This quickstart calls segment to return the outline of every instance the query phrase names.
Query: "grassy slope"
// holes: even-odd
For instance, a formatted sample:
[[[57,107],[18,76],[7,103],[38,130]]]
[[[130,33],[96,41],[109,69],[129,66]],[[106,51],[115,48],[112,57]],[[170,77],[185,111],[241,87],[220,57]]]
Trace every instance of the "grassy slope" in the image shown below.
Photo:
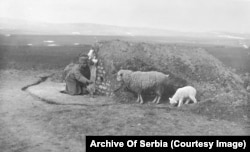
[[[232,47],[214,46],[208,46],[204,48],[206,49],[206,51],[217,58],[221,61],[226,65],[236,70],[237,72],[242,73],[246,73],[246,72],[250,73],[250,49],[248,49],[237,47]]]
[[[41,51],[46,50],[52,52],[58,52],[58,49],[63,54],[70,50],[71,53],[67,54],[68,58],[66,56],[62,62],[71,60],[74,55],[74,51],[78,50],[80,52],[82,48],[84,49],[86,45],[91,45],[97,41],[108,40],[114,40],[118,39],[123,40],[127,40],[137,42],[148,42],[178,44],[182,43],[186,46],[205,48],[207,52],[211,54],[223,62],[226,66],[231,67],[237,70],[237,72],[250,72],[250,67],[247,65],[250,65],[250,49],[245,49],[241,47],[235,47],[238,45],[238,41],[228,40],[227,39],[219,41],[215,39],[210,40],[208,39],[196,39],[181,37],[142,37],[144,36],[136,37],[114,36],[81,36],[63,35],[59,36],[55,35],[12,35],[10,36],[0,35],[0,46],[1,44],[0,53],[1,57],[3,57],[3,52],[8,51],[15,51],[12,53],[22,52],[28,48],[27,44],[34,44],[27,50],[32,50]],[[59,45],[59,47],[47,47],[48,43],[43,41],[53,40],[55,44]],[[30,55],[38,56],[37,52],[29,51]],[[79,43],[81,46],[74,46],[74,43]],[[1,48],[4,46],[13,46],[8,48]],[[237,43],[237,45],[231,46],[233,43]],[[20,56],[24,58],[26,57]],[[47,60],[50,61],[50,59]]]
[[[1,68],[7,68],[5,69],[11,68],[27,70],[30,69],[36,70],[43,69],[53,69],[62,68],[72,61],[76,60],[78,55],[83,52],[85,52],[89,51],[90,47],[90,45],[83,45],[79,46],[59,46],[55,47],[39,46],[0,46],[1,64]]]

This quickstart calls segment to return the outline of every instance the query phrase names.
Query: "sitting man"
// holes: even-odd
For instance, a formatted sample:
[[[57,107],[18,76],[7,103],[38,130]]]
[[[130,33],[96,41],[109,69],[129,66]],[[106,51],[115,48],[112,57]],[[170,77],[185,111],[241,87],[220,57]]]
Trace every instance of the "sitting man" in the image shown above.
[[[67,72],[66,75],[65,79],[66,85],[66,90],[64,91],[62,91],[62,93],[66,93],[72,95],[76,95],[87,94],[87,88],[86,90],[87,85],[94,83],[90,80],[90,75],[89,60],[87,55],[82,55],[84,56],[79,57],[79,64],[73,64]]]

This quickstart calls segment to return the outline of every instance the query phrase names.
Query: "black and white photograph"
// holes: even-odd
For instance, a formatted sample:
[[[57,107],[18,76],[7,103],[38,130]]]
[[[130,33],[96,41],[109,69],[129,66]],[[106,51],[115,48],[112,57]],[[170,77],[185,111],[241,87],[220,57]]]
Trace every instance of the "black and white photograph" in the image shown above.
[[[0,0],[0,152],[86,152],[86,136],[244,136],[250,136],[250,0]],[[226,147],[232,147],[229,143]]]

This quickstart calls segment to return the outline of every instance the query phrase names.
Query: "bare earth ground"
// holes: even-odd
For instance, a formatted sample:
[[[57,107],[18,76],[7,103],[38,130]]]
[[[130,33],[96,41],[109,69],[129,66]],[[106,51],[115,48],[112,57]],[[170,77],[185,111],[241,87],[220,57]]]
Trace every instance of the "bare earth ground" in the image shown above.
[[[91,99],[85,95],[82,99],[85,102],[92,102],[92,104],[58,105],[46,103],[29,95],[27,92],[21,91],[22,87],[36,80],[38,75],[42,73],[41,71],[2,70],[0,74],[0,152],[11,152],[15,151],[22,152],[44,152],[48,151],[57,152],[65,152],[72,151],[76,152],[85,151],[85,135],[245,135],[249,135],[245,122],[232,122],[223,120],[209,119],[204,116],[200,116],[187,111],[182,111],[162,104],[158,105],[148,104],[141,105],[137,104],[127,104],[115,103],[111,98],[105,97],[98,97]],[[82,97],[76,97],[71,97],[73,101]],[[63,103],[67,103],[70,98],[68,96]],[[109,104],[94,104],[94,102],[99,103],[111,103]]]

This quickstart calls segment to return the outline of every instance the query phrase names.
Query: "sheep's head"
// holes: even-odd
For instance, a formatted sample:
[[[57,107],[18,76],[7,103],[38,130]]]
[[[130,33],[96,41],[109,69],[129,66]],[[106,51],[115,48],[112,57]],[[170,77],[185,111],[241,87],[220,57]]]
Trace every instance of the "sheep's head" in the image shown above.
[[[177,104],[177,101],[172,98],[169,98],[170,104]]]
[[[126,78],[126,75],[128,75],[133,72],[130,70],[120,70],[119,72],[118,70],[117,77],[117,81],[121,81],[125,79],[123,78]]]

